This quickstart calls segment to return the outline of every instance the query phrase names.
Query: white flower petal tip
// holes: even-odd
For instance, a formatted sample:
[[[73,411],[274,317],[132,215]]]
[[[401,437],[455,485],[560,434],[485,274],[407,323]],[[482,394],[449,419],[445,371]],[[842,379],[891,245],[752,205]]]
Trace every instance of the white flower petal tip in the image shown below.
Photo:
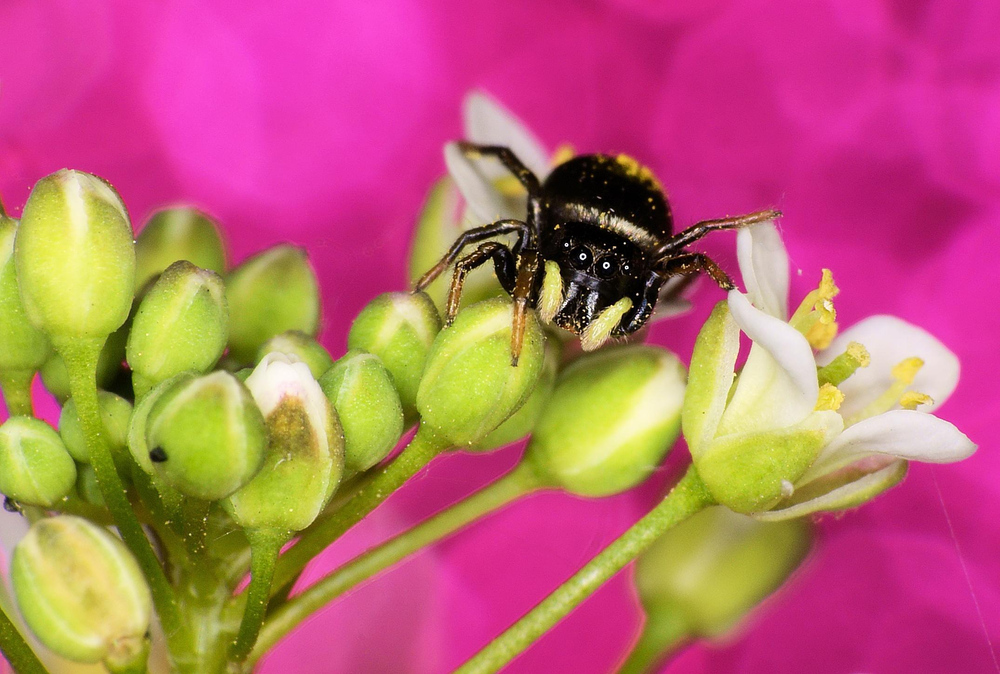
[[[957,356],[929,332],[894,316],[878,315],[868,318],[841,333],[816,359],[819,364],[824,365],[843,352],[851,341],[861,343],[870,354],[871,363],[869,367],[859,369],[839,386],[846,396],[844,415],[851,416],[864,408],[893,384],[892,368],[906,358],[919,357],[924,363],[909,389],[929,395],[934,402],[920,407],[921,411],[928,412],[934,410],[948,399],[957,386],[960,373],[960,364]]]
[[[280,352],[272,352],[265,355],[247,379],[245,383],[266,419],[285,398],[292,397],[302,401],[315,429],[326,429],[329,422],[329,406],[321,388],[306,364],[294,357]]]
[[[444,158],[449,173],[470,209],[479,223],[490,223],[506,217],[518,217],[518,214],[510,213],[504,198],[495,188],[491,177],[484,172],[477,163],[465,155],[459,148],[457,143],[447,143],[444,148]]]
[[[463,104],[464,131],[467,139],[474,143],[482,145],[497,145],[510,148],[519,159],[542,180],[550,170],[549,154],[539,140],[520,119],[493,97],[484,91],[476,90],[466,95]]]
[[[737,253],[739,265],[748,297],[753,305],[770,315],[782,319],[788,318],[789,265],[787,252],[777,229],[772,220],[739,230],[737,237]]]
[[[853,457],[860,457],[877,454],[915,461],[934,463],[949,463],[959,461],[969,457],[976,451],[977,445],[951,423],[923,412],[908,410],[893,410],[864,420],[844,430],[824,451],[817,464],[840,463]]]

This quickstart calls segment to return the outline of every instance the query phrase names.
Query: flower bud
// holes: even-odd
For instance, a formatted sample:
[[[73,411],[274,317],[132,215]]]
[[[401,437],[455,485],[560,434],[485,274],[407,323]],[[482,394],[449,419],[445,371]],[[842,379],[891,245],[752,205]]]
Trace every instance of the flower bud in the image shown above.
[[[151,617],[151,595],[137,563],[121,541],[103,529],[80,517],[58,516],[36,522],[15,548],[11,564],[11,579],[18,606],[26,622],[39,641],[54,652],[73,661],[87,663],[126,663],[143,657],[148,646],[147,634]]]
[[[391,376],[376,356],[360,351],[349,351],[343,358],[339,359],[318,382],[336,411],[343,430],[345,446],[345,466],[353,471],[360,472],[371,468],[387,456],[396,445],[403,431],[403,416],[402,407]]]
[[[508,299],[497,298],[476,304],[460,312],[452,326],[440,332],[431,347],[418,390],[416,405],[423,421],[440,436],[454,445],[471,445],[482,440],[522,406],[531,394],[541,372],[545,348],[545,336],[533,311],[528,313],[520,358],[517,366],[511,365],[511,334],[513,318],[513,303]]]
[[[638,345],[606,349],[576,361],[562,373],[532,435],[526,455],[532,461],[543,480],[577,495],[604,496],[624,491],[644,481],[659,465],[678,437],[686,376],[685,368],[673,354],[659,347]]]
[[[313,336],[318,332],[320,304],[318,283],[314,272],[308,261],[305,251],[290,245],[280,245],[267,250],[244,262],[231,273],[226,282],[230,316],[229,352],[238,362],[249,363],[268,339],[287,330],[298,330]]]
[[[127,400],[107,391],[98,391],[98,400],[105,431],[103,436],[110,448],[117,467],[122,475],[128,475],[127,467],[130,463],[127,446],[127,439],[129,423],[133,405]],[[90,464],[90,454],[85,435],[77,413],[75,402],[71,397],[63,407],[59,420],[59,432],[66,447],[72,457],[80,463]]]
[[[128,317],[133,297],[135,269],[135,255],[130,221],[124,205],[115,190],[103,180],[86,173],[64,169],[40,180],[34,187],[24,208],[15,243],[15,256],[19,286],[27,314],[32,323],[54,337],[77,338],[103,338],[115,331]]]
[[[150,410],[146,428],[148,455],[157,474],[183,494],[210,501],[225,498],[250,481],[262,467],[266,446],[266,432],[261,414],[245,386],[229,373],[218,371],[205,376],[179,382],[160,395]]]
[[[98,388],[108,388],[123,371],[122,363],[125,359],[125,353],[129,324],[127,323],[109,336],[102,349],[98,359],[96,378]],[[61,402],[65,402],[70,396],[70,387],[68,373],[62,357],[54,351],[42,366],[39,373],[47,390]]]
[[[151,447],[147,441],[147,432],[150,414],[157,401],[167,392],[176,386],[194,379],[197,375],[192,372],[184,372],[159,384],[150,391],[137,399],[133,412],[129,420],[127,439],[127,446],[135,463],[142,471],[158,480],[158,475],[149,456]]]
[[[135,289],[137,293],[151,280],[176,261],[185,260],[202,269],[213,271],[220,275],[225,272],[226,258],[223,241],[217,226],[207,215],[191,207],[174,207],[160,210],[153,214],[136,237],[136,284]]]
[[[45,422],[34,418],[17,416],[10,418],[0,426],[0,492],[19,503],[47,507],[51,507],[71,492],[76,480],[76,468],[73,460],[57,433]]]
[[[542,370],[532,393],[522,406],[482,440],[466,448],[467,451],[478,452],[487,452],[513,443],[524,438],[534,430],[542,413],[552,394],[561,356],[561,343],[555,339],[548,339],[546,344]]]
[[[98,506],[105,506],[105,502],[98,483],[96,473],[92,465],[88,464],[78,464],[77,469],[76,491],[85,502]]]
[[[13,255],[15,234],[18,223],[6,216],[0,207],[0,373],[23,371],[31,373],[39,369],[48,357],[51,350],[46,335],[35,328],[28,320],[19,292]]]
[[[416,401],[417,393],[427,356],[435,337],[441,329],[441,321],[438,312],[430,298],[425,293],[388,293],[376,297],[359,314],[352,325],[348,339],[348,349],[360,349],[376,355],[380,359],[392,376],[405,412],[410,416]]]
[[[314,377],[318,380],[328,371],[333,364],[333,360],[328,351],[312,337],[300,331],[290,330],[273,337],[266,342],[258,352],[256,362],[260,362],[267,353],[278,352],[293,356],[308,366]]]
[[[699,513],[663,534],[637,560],[635,578],[640,600],[652,624],[668,619],[681,622],[686,636],[696,638],[718,638],[732,631],[738,622],[780,586],[801,563],[810,549],[812,536],[809,525],[801,520],[765,524],[721,507],[713,507]]]
[[[263,467],[256,477],[225,501],[226,509],[243,528],[252,529],[299,531],[310,525],[329,501],[341,478],[344,462],[344,440],[336,415],[305,363],[292,361],[282,354],[272,353],[266,356],[247,379],[246,383],[266,421],[268,445]]]
[[[214,272],[201,269],[186,261],[177,261],[164,271],[140,303],[131,328],[126,351],[127,360],[133,372],[133,382],[136,394],[141,395],[160,382],[187,370],[203,372],[211,368],[221,356],[226,346],[228,327],[228,312],[222,279]]]

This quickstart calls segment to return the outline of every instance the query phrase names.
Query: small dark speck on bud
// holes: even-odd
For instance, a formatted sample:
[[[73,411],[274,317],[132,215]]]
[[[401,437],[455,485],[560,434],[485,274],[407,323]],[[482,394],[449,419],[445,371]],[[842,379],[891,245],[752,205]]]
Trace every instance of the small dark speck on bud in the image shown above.
[[[150,460],[157,463],[161,463],[167,461],[167,455],[162,447],[156,447],[149,452],[149,456]]]
[[[8,512],[13,513],[17,513],[21,511],[18,505],[14,500],[9,497],[4,497],[3,504],[3,509]]]

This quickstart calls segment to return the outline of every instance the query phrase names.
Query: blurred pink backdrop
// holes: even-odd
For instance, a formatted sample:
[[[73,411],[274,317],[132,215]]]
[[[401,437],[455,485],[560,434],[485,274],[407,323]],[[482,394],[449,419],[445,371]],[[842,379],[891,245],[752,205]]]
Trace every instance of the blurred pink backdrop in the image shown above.
[[[777,205],[793,266],[793,300],[813,286],[823,265],[836,273],[840,320],[846,326],[872,313],[892,313],[926,327],[958,353],[964,369],[957,393],[940,412],[981,445],[973,459],[951,466],[915,465],[904,484],[857,512],[822,520],[817,549],[804,570],[731,644],[688,648],[668,669],[671,673],[1000,672],[1000,460],[997,456],[1000,285],[996,280],[1000,233],[1000,5],[994,0],[808,0],[789,2],[609,0],[487,3],[405,0],[228,3],[193,0],[123,3],[108,0],[5,0],[0,5],[0,192],[9,211],[18,213],[35,179],[66,166],[105,176],[120,190],[138,227],[156,206],[190,202],[217,216],[231,240],[233,261],[285,239],[307,247],[325,291],[323,341],[336,356],[343,352],[350,320],[375,293],[403,288],[410,231],[426,190],[443,169],[440,146],[460,133],[459,102],[468,89],[482,86],[510,106],[551,147],[567,141],[580,151],[626,151],[652,167],[669,190],[679,224]],[[667,481],[668,467],[641,489],[597,502],[548,493],[524,500],[388,573],[324,611],[277,648],[262,672],[449,672],[556,586],[646,510]],[[626,651],[642,620],[623,573],[509,668],[510,673],[607,673]],[[309,577],[477,488],[515,463],[519,448],[488,455],[443,457],[325,556]],[[688,359],[696,331],[721,292],[703,282],[693,314],[656,325],[651,337]],[[720,234],[703,245],[735,273],[733,238]]]

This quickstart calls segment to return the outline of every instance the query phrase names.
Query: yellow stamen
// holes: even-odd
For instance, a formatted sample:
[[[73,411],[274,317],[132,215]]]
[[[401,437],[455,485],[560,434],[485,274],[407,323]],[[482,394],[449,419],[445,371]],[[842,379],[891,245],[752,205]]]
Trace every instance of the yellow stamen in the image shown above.
[[[561,144],[556,150],[552,156],[551,161],[552,166],[557,166],[570,160],[575,156],[575,152],[571,144]]]
[[[892,368],[891,375],[895,380],[885,392],[868,405],[857,415],[848,420],[848,426],[862,420],[888,411],[898,404],[902,404],[904,396],[924,363],[920,358],[912,357],[903,360]],[[912,397],[906,399],[908,403],[912,401]]]
[[[901,397],[899,403],[902,408],[908,410],[916,410],[917,406],[932,404],[933,400],[929,395],[914,391],[906,391]]]
[[[564,301],[564,292],[559,264],[551,260],[546,261],[543,282],[538,302],[538,311],[542,320],[547,323],[551,323]]]
[[[818,351],[828,348],[837,334],[838,330],[838,326],[836,323],[828,324],[819,320],[812,325],[804,335],[814,350]]]
[[[894,366],[891,372],[893,378],[907,385],[912,384],[917,374],[924,364],[923,360],[917,357],[911,357],[904,360]]]
[[[827,348],[836,335],[838,330],[835,307],[832,300],[840,292],[835,283],[830,269],[823,269],[821,279],[817,289],[808,293],[790,319],[789,323],[804,335],[814,349],[819,350]]]
[[[615,327],[617,327],[622,317],[632,306],[632,300],[626,297],[619,300],[614,304],[603,310],[587,327],[581,337],[581,346],[584,351],[592,351],[601,346],[610,336]]]
[[[516,197],[525,195],[525,190],[523,186],[517,178],[511,175],[505,175],[493,181],[494,188],[501,194],[506,197]]]
[[[829,383],[824,383],[820,388],[817,403],[815,408],[817,412],[825,410],[834,411],[838,410],[844,401],[845,396],[837,387]]]
[[[857,362],[859,367],[868,367],[870,364],[870,355],[866,348],[861,343],[851,341],[848,345],[846,352],[849,356]]]

